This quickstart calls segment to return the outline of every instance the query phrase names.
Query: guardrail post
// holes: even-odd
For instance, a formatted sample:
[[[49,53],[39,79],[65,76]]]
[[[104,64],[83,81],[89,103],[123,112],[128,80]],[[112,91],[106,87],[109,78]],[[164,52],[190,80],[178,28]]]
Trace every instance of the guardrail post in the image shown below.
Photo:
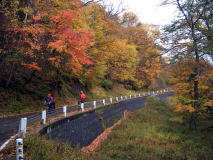
[[[129,96],[130,98],[131,100],[131,95]]]
[[[27,118],[21,118],[19,126],[19,130],[18,135],[20,137],[24,137],[25,139],[26,135],[27,123]]]
[[[135,93],[134,97],[136,98],[137,96]]]
[[[103,105],[105,105],[105,99],[103,99]]]
[[[16,160],[23,160],[24,159],[23,148],[23,139],[19,138],[17,139],[16,140]]]
[[[128,99],[126,95],[125,97],[126,101]]]
[[[139,97],[141,97],[141,94],[139,94]]]
[[[118,97],[116,97],[116,101],[118,101]]]
[[[121,100],[123,100],[123,96],[121,96]]]
[[[110,100],[111,104],[113,100],[111,97]]]
[[[68,116],[67,115],[67,106],[65,106],[63,107],[64,117]]]
[[[93,101],[93,107],[96,108],[96,101]]]
[[[81,110],[84,111],[84,103],[81,103]]]
[[[46,110],[42,111],[42,116],[43,124],[46,124]]]

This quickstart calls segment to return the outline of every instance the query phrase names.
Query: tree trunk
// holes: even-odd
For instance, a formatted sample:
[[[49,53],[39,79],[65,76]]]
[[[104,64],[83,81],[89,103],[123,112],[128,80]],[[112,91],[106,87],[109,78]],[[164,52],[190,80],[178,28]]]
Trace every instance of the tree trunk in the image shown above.
[[[189,129],[196,129],[197,127],[197,113],[195,112],[194,111],[191,115],[189,126]]]
[[[3,64],[0,64],[0,87],[3,87],[3,81],[2,68]]]
[[[195,25],[196,24],[192,23],[191,27],[193,43],[195,56],[195,62],[194,75],[193,82],[194,80],[194,102],[193,106],[195,109],[199,108],[199,83],[198,78],[199,74],[198,69],[199,71],[199,65],[198,65],[200,60],[199,57],[197,42],[197,39],[195,34],[195,30],[194,29]],[[190,122],[191,124],[190,123],[190,128],[193,129],[193,128],[196,129],[197,125],[197,111],[196,111],[192,113]]]
[[[57,68],[57,76],[56,74],[57,79],[55,83],[55,89],[60,96],[60,82],[61,84],[60,80],[59,80],[61,75],[59,70]]]
[[[4,84],[3,79],[4,81],[3,73],[5,68],[4,68],[7,56],[7,54],[1,52],[0,55],[0,87],[4,87]]]
[[[28,83],[30,83],[35,75],[36,71],[37,70],[35,70],[31,72],[30,76],[25,82],[23,85],[24,88]]]
[[[9,76],[5,86],[6,88],[10,85],[11,79],[12,79],[15,68],[15,63],[13,63],[12,68],[11,68]]]

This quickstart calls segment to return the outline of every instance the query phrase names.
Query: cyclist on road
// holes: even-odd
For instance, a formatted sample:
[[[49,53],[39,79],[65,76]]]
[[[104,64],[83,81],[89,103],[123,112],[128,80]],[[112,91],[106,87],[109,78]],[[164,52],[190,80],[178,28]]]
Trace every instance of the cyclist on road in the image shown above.
[[[80,95],[79,96],[80,100],[78,102],[79,108],[80,110],[80,105],[83,103],[85,103],[86,96],[83,91],[80,91]]]
[[[46,96],[48,97],[45,97],[45,105],[47,108],[47,110],[48,112],[52,110],[53,109],[55,109],[55,99],[50,93]]]

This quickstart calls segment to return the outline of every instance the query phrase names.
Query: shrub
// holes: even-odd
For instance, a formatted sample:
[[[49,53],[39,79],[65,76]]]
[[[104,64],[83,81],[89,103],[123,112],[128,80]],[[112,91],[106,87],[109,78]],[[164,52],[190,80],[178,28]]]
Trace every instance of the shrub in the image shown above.
[[[112,89],[113,84],[112,81],[108,80],[104,80],[102,83],[102,87],[106,89]]]
[[[133,89],[132,85],[125,85],[125,88],[129,90],[132,90]]]

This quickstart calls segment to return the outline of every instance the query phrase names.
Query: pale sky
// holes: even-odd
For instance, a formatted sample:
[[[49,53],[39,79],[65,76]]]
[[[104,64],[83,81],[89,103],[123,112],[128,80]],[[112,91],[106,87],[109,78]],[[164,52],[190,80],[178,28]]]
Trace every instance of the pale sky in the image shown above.
[[[164,25],[170,23],[171,21],[175,16],[175,14],[178,14],[175,11],[175,7],[173,6],[160,6],[160,2],[161,4],[162,0],[122,0],[124,5],[125,6],[129,9],[127,10],[130,11],[136,14],[139,18],[142,23],[154,24],[159,25]],[[108,0],[116,4],[116,2],[118,2],[121,0]]]

